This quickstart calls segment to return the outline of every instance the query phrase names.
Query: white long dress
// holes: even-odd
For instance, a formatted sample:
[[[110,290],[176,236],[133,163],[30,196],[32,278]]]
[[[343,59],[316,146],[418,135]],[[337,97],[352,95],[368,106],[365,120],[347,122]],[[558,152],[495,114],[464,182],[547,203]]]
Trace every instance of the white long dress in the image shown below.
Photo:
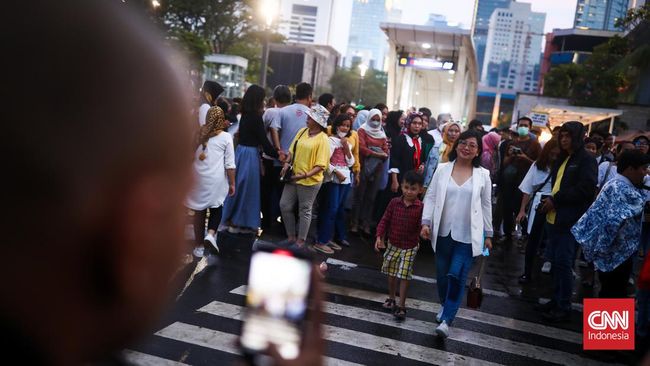
[[[227,178],[226,169],[236,169],[235,161],[234,146],[232,136],[228,133],[224,131],[208,140],[205,152],[206,156],[205,160],[202,161],[198,158],[203,150],[200,145],[195,152],[194,166],[195,182],[193,187],[186,200],[186,206],[191,209],[198,211],[222,206],[228,194],[229,187]]]

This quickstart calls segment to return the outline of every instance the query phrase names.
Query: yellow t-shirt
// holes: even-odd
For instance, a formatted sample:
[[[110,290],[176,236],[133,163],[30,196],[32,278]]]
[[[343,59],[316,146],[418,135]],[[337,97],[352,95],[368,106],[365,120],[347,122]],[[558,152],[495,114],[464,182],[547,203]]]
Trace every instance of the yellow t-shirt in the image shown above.
[[[328,137],[326,133],[320,133],[309,138],[309,132],[304,128],[298,132],[290,147],[289,151],[293,152],[294,146],[297,142],[296,153],[293,159],[293,163],[294,175],[306,174],[317,166],[323,167],[323,170],[313,176],[299,180],[295,183],[306,186],[312,186],[322,182],[324,176],[323,171],[329,166],[330,154],[330,146]]]
[[[565,169],[567,164],[569,160],[569,157],[567,157],[560,167],[558,171],[555,183],[553,186],[551,194],[553,196],[558,192],[559,192]],[[554,210],[547,213],[546,221],[550,224],[555,224],[556,216],[557,212]]]

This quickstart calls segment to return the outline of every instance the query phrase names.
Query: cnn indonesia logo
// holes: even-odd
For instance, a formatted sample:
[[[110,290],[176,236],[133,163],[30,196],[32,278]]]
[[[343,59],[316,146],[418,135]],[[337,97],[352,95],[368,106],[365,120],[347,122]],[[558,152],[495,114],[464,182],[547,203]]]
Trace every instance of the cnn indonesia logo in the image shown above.
[[[583,348],[586,350],[634,350],[634,299],[584,299],[583,322]]]

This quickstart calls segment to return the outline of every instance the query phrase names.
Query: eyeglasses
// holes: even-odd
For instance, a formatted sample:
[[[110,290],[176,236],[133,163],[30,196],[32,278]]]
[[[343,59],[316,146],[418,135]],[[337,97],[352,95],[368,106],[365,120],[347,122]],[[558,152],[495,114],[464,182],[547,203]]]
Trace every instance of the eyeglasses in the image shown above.
[[[640,141],[635,144],[637,147],[644,146],[649,146],[648,142],[642,141]]]
[[[478,145],[476,143],[468,142],[465,140],[459,140],[459,141],[458,145],[467,147],[470,149],[474,150],[478,149]]]

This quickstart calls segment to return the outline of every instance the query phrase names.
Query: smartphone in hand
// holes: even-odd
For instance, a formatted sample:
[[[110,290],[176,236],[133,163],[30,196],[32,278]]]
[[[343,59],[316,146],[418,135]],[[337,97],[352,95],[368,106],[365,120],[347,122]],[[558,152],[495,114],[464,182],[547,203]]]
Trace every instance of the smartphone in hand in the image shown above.
[[[283,359],[291,360],[299,357],[308,311],[308,301],[311,289],[312,261],[303,252],[286,249],[263,248],[252,255],[249,273],[249,279],[246,298],[246,309],[240,341],[243,354],[248,361],[254,364],[260,364],[264,353],[273,344]]]

